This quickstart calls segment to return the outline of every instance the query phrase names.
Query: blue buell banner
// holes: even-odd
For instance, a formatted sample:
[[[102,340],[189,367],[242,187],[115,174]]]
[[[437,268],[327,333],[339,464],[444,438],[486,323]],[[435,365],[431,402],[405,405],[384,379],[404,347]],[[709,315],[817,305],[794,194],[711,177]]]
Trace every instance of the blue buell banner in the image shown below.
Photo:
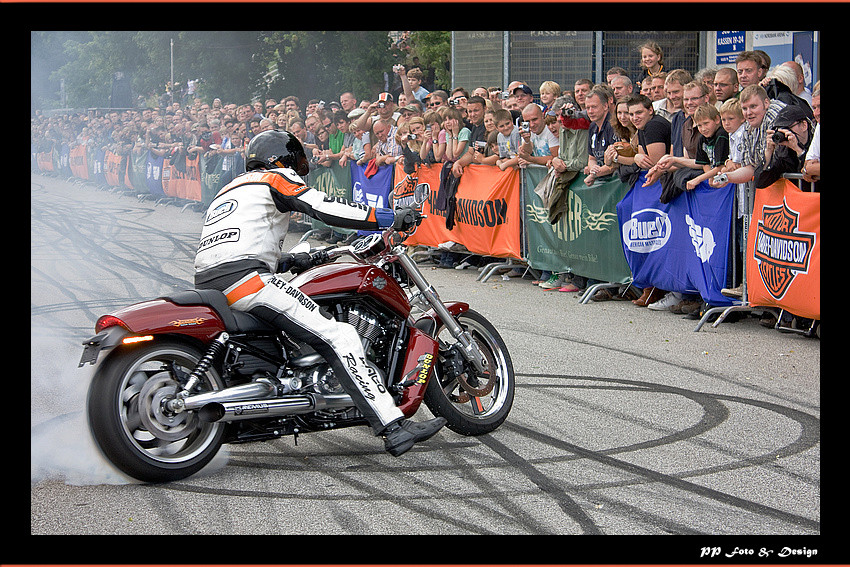
[[[720,290],[728,285],[726,280],[733,204],[733,184],[721,189],[713,189],[705,181],[692,191],[687,191],[666,205],[660,202],[662,187],[659,181],[644,188],[644,173],[617,206],[625,257],[632,272],[634,285],[639,288],[656,287],[664,290],[686,293],[697,293],[709,304],[715,306],[731,305],[733,301],[721,294]]]
[[[387,165],[379,167],[374,175],[365,175],[368,167],[354,164],[351,167],[352,193],[352,200],[356,202],[379,208],[389,208],[389,196],[393,186],[394,167]]]

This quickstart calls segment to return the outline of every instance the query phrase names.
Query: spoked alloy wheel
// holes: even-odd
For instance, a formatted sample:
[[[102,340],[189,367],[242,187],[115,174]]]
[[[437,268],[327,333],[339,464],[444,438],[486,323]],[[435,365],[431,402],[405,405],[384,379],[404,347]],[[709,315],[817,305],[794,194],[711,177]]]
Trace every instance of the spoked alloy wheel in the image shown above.
[[[485,372],[479,376],[469,363],[464,361],[465,372],[460,373],[455,377],[450,377],[445,362],[439,365],[436,374],[429,382],[425,397],[426,404],[435,415],[446,418],[448,427],[457,433],[465,435],[479,435],[493,431],[508,417],[514,397],[514,373],[509,353],[503,340],[489,321],[477,312],[470,310],[459,315],[456,319],[461,326],[470,332],[485,360]],[[455,340],[443,326],[437,334],[442,344],[454,344]],[[441,349],[441,358],[448,353]]]
[[[196,348],[176,342],[157,341],[143,346],[125,347],[111,354],[94,375],[88,397],[88,416],[91,429],[99,447],[114,465],[132,477],[145,482],[164,482],[182,479],[201,470],[215,456],[221,445],[225,427],[224,423],[206,423],[199,420],[195,412],[170,413],[166,410],[164,402],[179,392],[202,355]],[[211,368],[202,378],[201,391],[219,390],[224,386],[217,373]]]

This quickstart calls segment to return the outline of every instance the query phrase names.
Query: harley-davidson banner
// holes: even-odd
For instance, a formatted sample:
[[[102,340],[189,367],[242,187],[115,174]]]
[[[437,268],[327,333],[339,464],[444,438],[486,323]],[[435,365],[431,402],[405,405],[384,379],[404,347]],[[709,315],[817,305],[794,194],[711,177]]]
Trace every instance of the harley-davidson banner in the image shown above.
[[[754,208],[747,243],[747,287],[749,302],[755,306],[769,306],[783,308],[798,316],[820,320],[820,194],[801,191],[792,181],[781,179],[769,187],[756,190]]]
[[[470,165],[465,168],[455,195],[454,225],[451,231],[446,228],[446,211],[435,208],[440,189],[440,168],[438,164],[418,167],[415,182],[409,181],[410,187],[426,182],[430,187],[430,197],[421,210],[427,217],[412,236],[406,240],[406,244],[434,246],[449,241],[461,244],[473,253],[488,256],[522,258],[519,171],[512,168],[506,171],[487,165]],[[403,182],[406,174],[399,168],[395,170],[395,186]]]

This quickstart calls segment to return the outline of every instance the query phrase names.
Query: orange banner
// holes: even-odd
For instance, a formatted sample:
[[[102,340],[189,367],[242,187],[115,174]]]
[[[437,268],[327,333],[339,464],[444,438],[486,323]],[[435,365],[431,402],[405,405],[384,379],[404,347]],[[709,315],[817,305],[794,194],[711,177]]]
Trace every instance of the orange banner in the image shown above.
[[[200,201],[202,200],[200,175],[199,166],[200,154],[196,154],[193,159],[183,156],[179,156],[178,159],[185,160],[184,172],[176,167],[167,159],[164,163],[161,181],[165,194],[171,197],[182,199]]]
[[[88,179],[87,154],[85,145],[78,145],[71,149],[69,154],[70,168],[73,176],[83,179]]]
[[[126,170],[122,171],[122,157],[108,150],[105,152],[104,163],[104,174],[107,185],[111,187],[117,187],[123,184],[123,180],[126,174]],[[126,168],[126,162],[123,163]]]
[[[465,168],[456,193],[456,204],[453,230],[446,229],[446,212],[434,208],[440,192],[440,164],[419,167],[417,183],[427,183],[430,187],[430,199],[423,205],[422,213],[428,216],[419,227],[414,235],[407,239],[406,244],[434,246],[449,241],[461,244],[475,254],[491,256],[521,258],[521,213],[520,208],[519,171],[512,168],[504,172],[495,166],[483,165],[470,165]],[[395,173],[395,186],[404,181],[405,175],[401,167],[397,167]]]
[[[52,159],[52,152],[42,152],[37,154],[37,165],[41,171],[53,171],[54,169]]]
[[[801,191],[792,181],[781,179],[769,187],[756,190],[754,208],[748,236],[747,251],[747,289],[749,302],[755,306],[767,306],[783,308],[798,316],[820,320],[820,194]]]

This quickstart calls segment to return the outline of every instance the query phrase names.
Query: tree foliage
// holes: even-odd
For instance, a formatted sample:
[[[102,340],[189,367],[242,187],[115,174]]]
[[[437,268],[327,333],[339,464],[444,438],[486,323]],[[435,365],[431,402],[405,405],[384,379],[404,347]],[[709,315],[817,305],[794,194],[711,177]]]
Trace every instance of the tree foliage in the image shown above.
[[[306,102],[307,98],[333,99],[345,91],[352,91],[358,99],[371,100],[384,89],[387,75],[392,85],[392,66],[396,61],[387,31],[145,31],[31,32],[33,106],[59,106],[59,80],[64,80],[68,107],[108,107],[114,74],[119,71],[130,80],[134,96],[141,96],[150,101],[163,94],[171,75],[172,39],[174,82],[185,86],[187,80],[204,79],[198,93],[204,98],[218,97],[227,102],[247,102],[256,98],[281,98],[292,93]],[[417,32],[417,54],[423,64],[436,68],[438,82],[448,84],[448,76],[444,65],[449,53],[450,32]]]
[[[330,101],[344,91],[351,91],[359,99],[373,99],[383,88],[383,72],[391,72],[393,61],[389,48],[390,43],[387,31],[291,31],[287,32],[264,32],[264,58],[276,74],[266,85],[268,95],[281,97],[281,93],[298,96],[304,104],[308,98],[317,98]]]
[[[435,86],[447,90],[451,89],[451,73],[450,68],[451,46],[451,31],[416,31],[411,34],[415,47],[415,51],[422,64],[435,69]]]

